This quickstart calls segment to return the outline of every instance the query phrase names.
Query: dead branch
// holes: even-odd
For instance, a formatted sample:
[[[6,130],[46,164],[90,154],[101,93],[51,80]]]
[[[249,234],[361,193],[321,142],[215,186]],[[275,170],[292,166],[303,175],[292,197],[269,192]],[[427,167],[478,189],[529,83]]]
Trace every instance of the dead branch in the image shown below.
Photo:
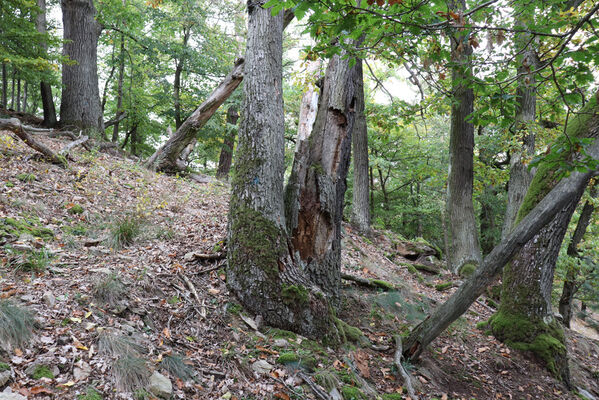
[[[393,290],[394,288],[392,284],[379,280],[363,278],[344,273],[341,273],[341,278],[347,280],[352,281],[362,286],[373,288],[382,289],[385,291]]]
[[[179,278],[184,281],[184,282],[192,293],[199,306],[201,307],[200,314],[201,316],[205,318],[207,314],[206,309],[196,290],[194,285],[193,284],[184,274],[180,273],[178,273]]]
[[[64,155],[68,153],[71,149],[79,145],[83,144],[89,140],[89,136],[84,136],[79,139],[72,142],[67,145],[62,149],[61,149],[59,153],[60,155]]]
[[[127,117],[127,112],[120,112],[115,118],[104,123],[104,127],[105,129],[118,123]]]
[[[324,400],[332,400],[331,397],[324,389],[314,382],[310,376],[300,371],[298,375],[310,388],[319,399]]]
[[[9,119],[0,119],[0,129],[6,129],[12,131],[30,147],[44,155],[52,162],[63,166],[67,166],[67,161],[63,156],[55,154],[52,150],[36,140],[25,129],[21,121],[16,118]]]
[[[394,337],[396,345],[396,349],[394,359],[395,364],[403,379],[409,395],[412,400],[419,400],[415,393],[411,380],[410,376],[405,369],[401,363],[402,353],[402,344],[400,335],[395,335]]]
[[[225,258],[226,258],[226,253],[221,253],[207,254],[201,253],[192,252],[185,254],[184,259],[184,260],[190,262],[190,261],[201,260],[221,260]]]

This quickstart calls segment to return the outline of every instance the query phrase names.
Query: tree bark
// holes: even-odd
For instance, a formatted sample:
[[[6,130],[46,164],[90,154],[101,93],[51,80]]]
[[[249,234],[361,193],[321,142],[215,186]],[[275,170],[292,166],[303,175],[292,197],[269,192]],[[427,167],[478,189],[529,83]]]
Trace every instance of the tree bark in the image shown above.
[[[368,153],[368,144],[367,123],[365,114],[364,84],[363,79],[362,60],[358,60],[356,64],[357,72],[356,97],[356,111],[355,124],[352,136],[353,158],[353,182],[352,205],[352,223],[362,234],[369,234],[371,221],[369,197],[369,181],[368,170],[369,166]]]
[[[53,128],[57,122],[56,111],[52,94],[52,90],[49,82],[42,80],[40,83],[40,89],[44,118],[42,124],[42,126],[49,128]],[[37,5],[40,9],[40,11],[36,18],[36,27],[37,31],[44,34],[47,32],[46,23],[46,0],[37,0]],[[44,41],[41,45],[44,53],[47,53],[47,45]]]
[[[10,108],[14,110],[15,106],[15,92],[16,74],[17,72],[13,64],[12,69],[12,79],[11,98],[11,106]]]
[[[506,236],[514,225],[518,211],[533,177],[533,171],[529,171],[525,158],[534,156],[535,142],[535,136],[532,129],[536,116],[536,81],[535,76],[531,71],[536,69],[539,62],[531,35],[527,33],[518,33],[516,40],[517,48],[520,54],[517,58],[517,72],[520,77],[518,81],[515,123],[515,133],[522,141],[521,149],[510,152],[510,176],[508,184],[508,200],[502,230],[502,237]],[[517,25],[526,28],[526,24],[521,21],[517,21]]]
[[[587,184],[594,172],[581,173],[573,172],[569,177],[564,178],[539,201],[529,204],[525,215],[515,228],[494,248],[471,277],[465,281],[452,296],[412,330],[406,342],[404,353],[409,358],[417,358],[421,353],[438,335],[467,310],[472,303],[482,294],[487,286],[494,281],[496,276],[515,254],[545,226],[554,219],[555,215],[563,210],[571,201]],[[596,104],[596,100],[592,100],[579,114],[568,130],[568,135],[583,135],[594,138],[599,137],[599,110]],[[594,158],[599,160],[599,140],[594,140],[587,150],[587,154]]]
[[[28,85],[27,81],[24,81],[23,93],[22,108],[23,112],[27,113],[27,109],[28,91]]]
[[[472,68],[470,57],[472,50],[469,44],[467,31],[455,31],[451,37],[452,83],[453,81],[450,134],[450,146],[447,198],[447,209],[449,228],[448,268],[456,274],[467,264],[479,265],[481,261],[481,256],[472,197],[473,189],[473,170],[474,126],[467,120],[473,111],[474,95],[471,87],[472,75]],[[457,14],[462,14],[465,9],[465,0],[448,0],[448,8]]]
[[[177,60],[175,60],[176,65],[175,70],[173,87],[174,103],[174,107],[176,130],[182,125],[181,110],[180,97],[181,81],[181,77],[183,69],[184,61],[184,57],[183,55]],[[187,46],[190,34],[191,34],[191,29],[191,27],[183,28],[183,45],[184,49]]]
[[[580,271],[574,267],[570,267],[567,272],[563,287],[562,293],[559,302],[559,311],[562,316],[564,325],[569,328],[572,316],[572,305],[574,296],[579,288],[576,281],[578,275]],[[567,256],[579,258],[580,256],[577,249],[579,244],[583,238],[587,228],[590,224],[592,215],[594,211],[594,205],[590,202],[586,200],[580,215],[574,232],[567,249]],[[597,190],[595,185],[591,190],[591,197],[594,198],[597,196]]]
[[[229,212],[227,284],[244,306],[254,313],[263,315],[266,322],[270,325],[299,332],[311,338],[328,333],[333,322],[327,301],[321,291],[311,283],[295,262],[289,248],[283,204],[284,158],[284,118],[282,92],[282,48],[283,12],[273,17],[270,10],[262,8],[264,1],[248,2],[248,28],[245,70],[246,81],[244,88],[243,118],[239,131],[239,142]]]
[[[17,89],[16,104],[16,108],[17,112],[20,112],[21,110],[21,81],[20,72],[17,77]]]
[[[221,150],[218,167],[216,175],[217,178],[227,180],[228,178],[232,162],[234,144],[237,131],[237,122],[239,118],[237,107],[232,105],[227,111],[226,120],[226,131],[225,136]]]
[[[117,117],[123,112],[122,108],[123,98],[123,82],[124,78],[125,56],[125,41],[124,34],[121,34],[119,61],[119,70],[117,84],[117,107],[115,117],[116,122],[113,127],[113,131],[111,141],[114,143],[118,141],[119,127],[120,121]]]
[[[8,87],[6,64],[5,62],[2,62],[2,88],[3,86],[2,93],[2,106],[7,109],[8,109],[7,99]]]
[[[159,148],[145,163],[146,167],[152,170],[174,173],[184,171],[186,167],[185,160],[181,160],[180,156],[184,149],[194,142],[198,130],[202,128],[223,103],[232,94],[242,81],[244,76],[244,59],[240,58],[235,63],[232,70],[219,85],[209,96],[185,121],[167,141],[164,145]],[[293,12],[287,10],[284,16],[284,28],[290,23],[293,18]]]
[[[343,60],[340,56],[334,56],[330,60],[326,71],[316,119],[310,137],[298,145],[293,167],[286,191],[286,205],[287,227],[292,237],[293,248],[306,264],[305,268],[311,281],[317,285],[330,297],[334,305],[338,299],[340,280],[340,254],[341,224],[346,180],[351,150],[351,137],[354,126],[356,101],[355,94],[357,68],[350,68],[348,59]]]
[[[63,55],[76,62],[74,65],[63,64],[62,73],[62,81],[63,87],[61,99],[60,122],[62,126],[73,125],[81,129],[96,131],[96,135],[103,133],[103,123],[100,104],[97,68],[97,43],[101,28],[95,19],[96,12],[92,0],[61,0],[63,19],[64,38]]]

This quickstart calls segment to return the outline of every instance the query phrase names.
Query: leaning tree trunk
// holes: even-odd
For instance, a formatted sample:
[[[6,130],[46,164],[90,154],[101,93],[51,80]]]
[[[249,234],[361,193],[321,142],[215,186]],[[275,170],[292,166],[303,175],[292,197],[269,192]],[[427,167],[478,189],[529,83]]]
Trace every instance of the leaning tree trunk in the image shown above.
[[[237,107],[232,105],[228,108],[226,118],[226,131],[219,159],[218,170],[217,168],[216,178],[227,180],[228,178],[232,162],[234,144],[237,131],[237,122],[239,118]]]
[[[44,118],[42,124],[42,126],[50,128],[55,126],[57,122],[56,113],[51,87],[48,81],[42,80],[40,83],[40,89]],[[36,18],[36,27],[37,31],[43,34],[47,33],[46,22],[46,0],[37,0],[37,5],[40,9],[40,11]],[[41,46],[44,53],[47,53],[47,45],[44,41]]]
[[[229,212],[227,284],[245,307],[257,314],[263,315],[265,321],[270,325],[299,332],[307,336],[316,337],[328,333],[333,322],[328,303],[321,290],[312,284],[294,259],[294,255],[290,253],[283,206],[284,160],[284,118],[282,92],[282,48],[283,12],[273,17],[270,10],[261,8],[265,1],[248,2],[248,27],[245,74],[243,117],[239,132],[239,139]]]
[[[570,328],[570,324],[572,316],[572,305],[574,297],[578,289],[576,281],[579,270],[575,267],[569,267],[564,281],[562,293],[559,302],[559,311],[563,318],[563,322],[566,327]],[[591,218],[595,208],[592,202],[586,200],[580,215],[574,232],[567,249],[567,256],[579,258],[580,256],[577,249],[579,244],[583,238],[587,228],[591,222]],[[591,197],[594,198],[597,196],[597,189],[594,185],[591,191]]]
[[[356,64],[357,75],[356,92],[356,112],[355,123],[352,135],[353,159],[353,183],[352,206],[352,213],[351,217],[352,223],[361,233],[366,234],[370,233],[370,226],[371,220],[369,198],[369,172],[367,122],[365,115],[365,106],[362,61],[358,60]]]
[[[180,159],[181,153],[196,140],[196,133],[202,128],[218,109],[229,97],[239,85],[244,77],[244,59],[240,58],[234,65],[233,69],[209,96],[182,124],[163,146],[162,146],[146,161],[145,166],[152,170],[174,173],[184,171],[187,166],[185,160]],[[290,23],[293,18],[293,14],[289,9],[284,16],[284,28]]]
[[[100,135],[103,131],[103,123],[100,104],[97,67],[97,43],[101,28],[95,19],[96,11],[92,0],[61,0],[63,19],[64,38],[63,55],[74,61],[76,64],[64,63],[62,69],[62,83],[63,87],[61,99],[60,118],[60,125],[65,126],[73,125],[81,129],[95,131]]]
[[[506,236],[514,225],[518,211],[526,194],[533,177],[533,172],[529,170],[525,158],[534,156],[535,143],[534,126],[536,111],[536,83],[535,74],[530,73],[538,67],[538,58],[534,47],[536,43],[529,33],[517,33],[516,43],[520,53],[517,58],[518,70],[518,80],[515,125],[515,133],[522,142],[521,148],[510,152],[510,171],[507,194],[508,198],[502,231],[502,237]],[[516,24],[526,29],[526,24],[520,21]]]
[[[546,195],[544,190],[529,203],[522,219],[517,225],[490,253],[470,278],[466,280],[450,298],[413,329],[405,342],[404,355],[409,358],[417,358],[428,345],[455,320],[461,316],[484,291],[488,285],[494,281],[496,276],[517,252],[549,223],[571,203],[572,198],[578,195],[586,186],[594,172],[581,173],[574,172],[568,177],[563,179]],[[599,109],[594,99],[581,112],[568,128],[568,136],[577,135],[595,138],[599,137]],[[595,159],[599,159],[599,140],[594,140],[587,150],[587,154]],[[549,343],[555,344],[556,340],[548,338]],[[526,321],[525,327],[531,325]]]
[[[449,228],[448,268],[456,274],[466,265],[478,266],[481,260],[481,256],[478,238],[478,230],[476,224],[472,197],[473,191],[473,161],[474,139],[474,125],[467,120],[473,111],[474,97],[472,87],[472,67],[470,59],[472,49],[468,42],[469,36],[465,31],[456,31],[451,37],[452,83],[453,87],[451,113],[450,138],[450,155],[447,194],[447,209]],[[449,0],[448,7],[459,15],[465,10],[465,0]]]

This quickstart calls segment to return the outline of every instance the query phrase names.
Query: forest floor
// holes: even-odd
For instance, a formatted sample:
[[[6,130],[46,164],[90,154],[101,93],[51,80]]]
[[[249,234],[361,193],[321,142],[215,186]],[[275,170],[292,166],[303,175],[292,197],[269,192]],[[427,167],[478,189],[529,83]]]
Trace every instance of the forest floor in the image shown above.
[[[8,391],[30,399],[150,399],[157,395],[179,399],[319,399],[307,382],[320,384],[337,399],[381,398],[389,400],[408,398],[394,364],[394,334],[405,332],[454,291],[460,278],[447,273],[431,273],[414,268],[416,262],[406,249],[412,246],[387,232],[377,232],[370,238],[361,237],[345,224],[343,244],[343,273],[391,282],[394,291],[357,286],[353,281],[345,281],[339,317],[349,324],[360,328],[370,343],[362,341],[333,349],[291,333],[261,326],[259,317],[247,314],[227,290],[223,255],[227,221],[228,185],[217,182],[202,184],[150,172],[134,161],[76,148],[67,169],[46,162],[8,132],[0,132],[0,345],[0,399],[9,398]],[[415,365],[406,365],[420,399],[582,399],[552,378],[530,355],[511,350],[475,326],[493,313],[495,303],[484,296],[431,345]],[[567,330],[574,385],[599,397],[599,342],[595,331],[579,320],[580,332]],[[1,326],[10,304],[30,309],[35,319],[34,336],[30,341],[7,347],[10,332],[28,328]],[[45,138],[41,140],[56,151],[67,144],[64,140]]]

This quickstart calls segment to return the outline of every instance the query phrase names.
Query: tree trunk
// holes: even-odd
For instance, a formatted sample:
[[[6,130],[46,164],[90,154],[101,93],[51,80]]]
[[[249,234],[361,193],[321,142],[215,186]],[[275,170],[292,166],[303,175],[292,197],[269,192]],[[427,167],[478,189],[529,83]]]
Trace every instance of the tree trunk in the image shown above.
[[[114,143],[118,141],[119,127],[119,122],[118,117],[123,111],[122,107],[123,99],[123,82],[124,78],[125,56],[125,43],[124,34],[121,34],[120,48],[119,63],[119,71],[117,85],[117,109],[115,115],[116,122],[113,127],[112,140],[110,140]]]
[[[365,115],[365,106],[362,61],[358,60],[356,64],[357,73],[356,94],[356,117],[354,129],[352,135],[353,159],[353,183],[352,206],[352,224],[357,227],[360,232],[364,234],[369,234],[371,221],[369,198],[369,181],[368,170],[369,166],[368,153],[368,146],[367,123]]]
[[[8,86],[7,88],[8,83],[7,76],[6,63],[2,61],[2,106],[7,109],[8,107],[7,100]]]
[[[17,91],[16,104],[16,108],[17,112],[20,112],[21,110],[21,79],[20,74],[19,72],[17,79]]]
[[[43,127],[52,128],[57,124],[56,112],[51,87],[49,82],[42,80],[40,83],[40,89],[44,118],[42,124]],[[37,5],[40,9],[40,11],[36,18],[36,28],[38,32],[45,34],[47,30],[46,25],[46,0],[37,0]],[[41,45],[44,53],[47,53],[47,45],[44,41]]]
[[[237,107],[232,105],[227,111],[226,120],[226,131],[224,141],[221,150],[218,167],[216,175],[217,178],[227,180],[232,163],[233,151],[237,130],[237,122],[239,118]]]
[[[493,233],[496,227],[494,210],[489,201],[498,194],[492,185],[486,185],[479,200],[481,209],[480,214],[481,248],[483,254],[487,256],[496,244]]]
[[[26,114],[27,110],[28,90],[28,85],[27,81],[25,81],[23,91],[22,109]]]
[[[593,172],[582,173],[573,172],[570,176],[561,180],[547,195],[543,196],[546,192],[538,193],[537,200],[542,196],[542,200],[529,203],[521,221],[490,253],[470,278],[466,280],[450,298],[440,306],[422,322],[413,329],[405,343],[404,356],[414,359],[419,356],[426,346],[454,321],[461,316],[495,278],[509,260],[546,225],[553,220],[557,213],[561,213],[571,201],[587,184]],[[599,136],[599,111],[595,98],[581,112],[569,126],[567,135],[594,137]],[[595,140],[586,151],[592,158],[599,159],[599,141]]]
[[[98,85],[97,62],[97,43],[101,29],[95,18],[96,12],[92,0],[61,0],[63,19],[64,39],[63,54],[77,63],[73,65],[63,63],[62,74],[62,83],[63,87],[61,99],[60,122],[62,126],[73,125],[81,129],[96,131],[97,135],[103,133],[103,123],[101,111]]]
[[[183,122],[181,116],[180,92],[181,86],[181,75],[183,70],[184,60],[183,54],[178,60],[175,60],[176,65],[175,67],[174,82],[173,86],[174,102],[174,108],[176,129],[179,129]],[[187,45],[191,31],[191,28],[183,28],[183,47],[185,48]]]
[[[186,167],[186,162],[180,160],[180,156],[184,149],[194,141],[197,131],[202,128],[223,103],[232,94],[242,81],[244,76],[244,59],[240,58],[235,63],[233,69],[209,96],[182,124],[163,146],[160,147],[145,163],[146,167],[152,170],[174,173],[184,171]],[[293,11],[287,10],[284,16],[284,28],[290,23],[293,18]]]
[[[311,283],[290,254],[283,207],[284,155],[284,118],[282,92],[282,48],[283,12],[273,17],[270,10],[261,8],[265,1],[248,2],[248,25],[243,112],[244,116],[240,127],[236,166],[232,187],[229,216],[227,284],[244,306],[254,313],[263,315],[266,322],[270,325],[299,332],[311,338],[328,333],[333,322],[327,301],[321,291]]]
[[[451,113],[449,166],[447,196],[447,209],[449,228],[448,268],[457,274],[466,264],[479,265],[481,261],[481,256],[478,238],[478,230],[476,224],[472,197],[473,189],[473,169],[474,125],[467,120],[473,111],[474,94],[471,87],[472,77],[472,68],[470,57],[472,50],[468,42],[469,36],[465,31],[456,31],[451,37],[452,80],[453,90]],[[449,0],[448,5],[450,10],[461,15],[465,9],[465,0]]]
[[[286,211],[288,232],[290,232],[293,248],[305,264],[305,268],[311,281],[320,287],[336,304],[339,294],[340,276],[341,224],[346,186],[346,179],[351,151],[351,137],[354,126],[356,103],[355,92],[357,68],[350,68],[348,59],[343,60],[340,56],[335,56],[330,59],[325,76],[316,119],[310,136],[298,144],[293,167],[286,191]]]
[[[12,79],[11,98],[11,106],[10,108],[14,110],[15,108],[15,90],[16,76],[16,72],[17,72],[13,64],[12,69]]]
[[[530,34],[526,33],[518,33],[516,43],[520,54],[517,58],[518,67],[517,72],[520,77],[518,81],[515,123],[515,133],[522,141],[522,146],[520,150],[510,151],[510,176],[508,184],[508,200],[502,230],[502,237],[506,236],[514,225],[518,211],[533,177],[533,171],[529,171],[525,158],[534,156],[535,138],[533,126],[535,121],[536,111],[536,84],[535,75],[531,71],[536,69],[539,61],[534,47],[535,43]],[[519,20],[518,25],[525,29],[527,25]]]
[[[559,302],[559,311],[563,318],[563,322],[566,327],[570,328],[570,323],[572,316],[572,303],[578,288],[576,281],[579,270],[574,267],[570,267],[567,272],[563,287],[562,293]],[[583,238],[587,228],[590,224],[592,215],[594,211],[594,206],[591,202],[586,201],[581,212],[578,222],[567,249],[567,256],[579,258],[577,247]],[[595,198],[598,192],[595,185],[591,190],[591,197]]]

